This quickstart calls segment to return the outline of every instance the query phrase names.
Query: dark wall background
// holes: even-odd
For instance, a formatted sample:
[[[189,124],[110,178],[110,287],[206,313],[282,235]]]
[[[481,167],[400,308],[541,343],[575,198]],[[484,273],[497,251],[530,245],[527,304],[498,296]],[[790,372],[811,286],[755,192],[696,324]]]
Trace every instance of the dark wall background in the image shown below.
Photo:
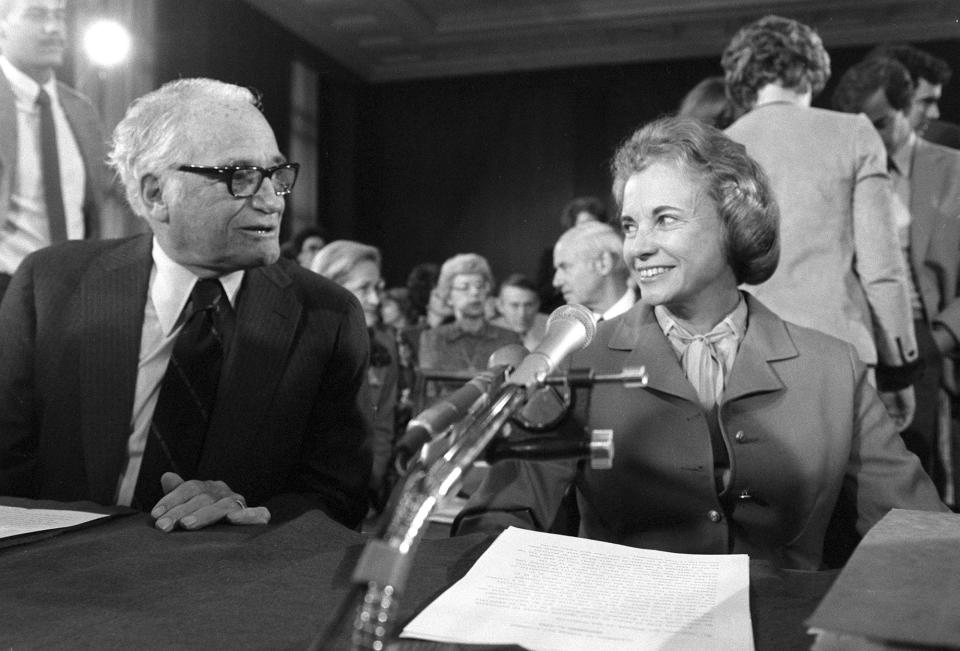
[[[266,113],[283,149],[290,133],[290,62],[296,58],[307,62],[321,73],[319,97],[321,169],[313,170],[320,188],[316,217],[335,238],[351,238],[374,244],[384,251],[384,275],[389,285],[403,284],[410,267],[423,261],[441,262],[454,253],[472,251],[486,255],[499,279],[516,270],[535,276],[541,252],[560,235],[559,212],[569,198],[587,193],[609,199],[608,162],[617,144],[643,123],[675,110],[684,93],[703,77],[720,73],[719,56],[701,59],[368,85],[249,6],[232,0],[166,0],[158,4],[157,83],[184,76],[209,76],[261,89]],[[946,89],[941,107],[945,118],[960,123],[960,39],[917,44],[952,64],[958,77]],[[867,52],[867,48],[830,48],[834,80]],[[833,87],[831,83],[814,104],[826,105]]]
[[[674,111],[689,88],[708,75],[722,74],[718,55],[712,58],[377,85],[363,89],[359,112],[357,185],[359,199],[356,237],[382,247],[387,283],[401,284],[412,265],[424,261],[440,262],[457,252],[472,251],[486,255],[499,279],[517,270],[535,277],[541,252],[560,236],[559,213],[569,198],[588,193],[610,200],[608,164],[616,145],[643,123]],[[960,41],[919,43],[926,50],[949,61],[959,76],[946,89],[941,107],[944,118],[960,122]],[[841,73],[862,58],[869,48],[831,48],[833,78],[814,104],[825,107]]]

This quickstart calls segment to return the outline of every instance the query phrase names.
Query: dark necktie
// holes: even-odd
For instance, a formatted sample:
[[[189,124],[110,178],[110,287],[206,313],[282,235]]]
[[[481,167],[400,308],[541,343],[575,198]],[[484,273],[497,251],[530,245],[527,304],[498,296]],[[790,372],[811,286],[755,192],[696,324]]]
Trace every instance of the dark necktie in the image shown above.
[[[42,86],[36,101],[40,110],[40,125],[41,167],[43,180],[44,196],[49,224],[51,244],[67,240],[66,219],[62,194],[57,139],[50,98]]]
[[[150,510],[163,495],[159,477],[165,472],[173,471],[185,479],[194,479],[214,404],[232,311],[218,279],[203,279],[196,282],[185,310],[186,320],[175,341],[171,358],[161,384],[157,403],[152,419],[136,488],[136,496],[139,508]]]

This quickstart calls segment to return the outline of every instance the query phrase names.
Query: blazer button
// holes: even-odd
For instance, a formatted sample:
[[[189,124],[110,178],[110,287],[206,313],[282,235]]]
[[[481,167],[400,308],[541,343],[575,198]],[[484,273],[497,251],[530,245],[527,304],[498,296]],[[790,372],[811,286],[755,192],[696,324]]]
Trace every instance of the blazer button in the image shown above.
[[[722,517],[721,513],[716,510],[710,510],[707,515],[711,522],[717,523],[721,521]]]
[[[745,434],[742,430],[738,430],[735,434],[734,436],[735,440],[739,443],[743,443],[745,439]]]

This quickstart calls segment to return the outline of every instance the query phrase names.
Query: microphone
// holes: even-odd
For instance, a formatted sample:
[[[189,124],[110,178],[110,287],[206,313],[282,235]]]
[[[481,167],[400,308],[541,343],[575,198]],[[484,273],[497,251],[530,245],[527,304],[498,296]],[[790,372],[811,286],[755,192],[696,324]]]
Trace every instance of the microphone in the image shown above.
[[[419,451],[422,446],[443,433],[451,426],[467,415],[475,403],[490,392],[497,380],[502,379],[508,369],[516,367],[523,359],[527,351],[521,344],[510,344],[499,349],[490,355],[488,362],[488,370],[482,372],[455,391],[419,413],[410,420],[403,435],[395,446],[395,467],[402,472],[411,458]]]
[[[539,345],[528,355],[523,360],[513,373],[508,377],[507,384],[523,386],[530,389],[541,383],[547,374],[555,370],[559,363],[571,353],[584,348],[591,342],[596,332],[596,325],[593,315],[589,309],[579,304],[572,304],[559,307],[548,317],[545,336]]]

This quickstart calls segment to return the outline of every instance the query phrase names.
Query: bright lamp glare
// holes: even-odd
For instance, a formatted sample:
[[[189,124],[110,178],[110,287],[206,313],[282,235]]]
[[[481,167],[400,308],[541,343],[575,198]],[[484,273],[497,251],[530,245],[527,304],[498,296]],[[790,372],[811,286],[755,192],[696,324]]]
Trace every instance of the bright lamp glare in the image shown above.
[[[84,38],[84,47],[90,61],[96,65],[104,67],[111,67],[124,61],[130,52],[131,40],[128,30],[120,24],[111,20],[101,20],[92,24],[87,28]]]

